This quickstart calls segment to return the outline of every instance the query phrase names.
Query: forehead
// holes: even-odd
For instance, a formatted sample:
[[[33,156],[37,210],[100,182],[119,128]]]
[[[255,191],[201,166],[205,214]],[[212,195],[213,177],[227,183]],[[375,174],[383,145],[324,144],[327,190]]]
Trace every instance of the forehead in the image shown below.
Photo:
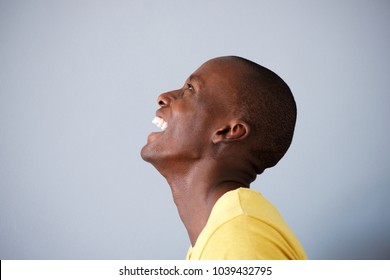
[[[219,59],[215,59],[208,61],[199,67],[188,79],[189,81],[197,83],[203,88],[211,88],[216,86],[225,88],[225,90],[229,88],[234,88],[240,81],[240,68],[237,64],[230,61]]]
[[[237,105],[237,102],[240,97],[240,85],[241,77],[236,67],[230,63],[222,63],[219,61],[211,60],[202,65],[188,78],[187,82],[192,84],[195,89],[196,95],[201,103],[207,105],[206,108],[212,108],[213,114],[220,114],[224,115],[232,113]]]

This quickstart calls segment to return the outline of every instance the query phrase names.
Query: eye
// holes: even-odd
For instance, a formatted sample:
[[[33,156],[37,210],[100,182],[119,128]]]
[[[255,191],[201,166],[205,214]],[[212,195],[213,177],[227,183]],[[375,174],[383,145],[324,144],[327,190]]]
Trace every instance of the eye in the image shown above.
[[[189,90],[190,92],[194,90],[193,86],[191,84],[187,83],[186,83],[181,93],[181,97],[184,97],[182,96],[186,95],[186,94]]]

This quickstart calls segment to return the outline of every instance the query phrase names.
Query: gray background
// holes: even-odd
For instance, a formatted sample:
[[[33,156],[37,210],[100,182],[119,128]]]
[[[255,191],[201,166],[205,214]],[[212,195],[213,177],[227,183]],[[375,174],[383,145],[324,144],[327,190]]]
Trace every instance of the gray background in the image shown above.
[[[156,99],[159,93],[180,87],[188,76],[204,61],[217,56],[235,54],[255,61],[277,72],[290,86],[296,98],[299,114],[294,141],[285,158],[274,168],[266,171],[251,187],[260,191],[277,206],[304,246],[311,259],[390,259],[390,171],[389,93],[390,1],[83,1],[10,1],[0,0],[0,259],[184,259],[189,243],[187,234],[179,218],[166,182],[153,167],[141,160],[139,153],[149,132],[157,129],[150,123],[157,108]]]

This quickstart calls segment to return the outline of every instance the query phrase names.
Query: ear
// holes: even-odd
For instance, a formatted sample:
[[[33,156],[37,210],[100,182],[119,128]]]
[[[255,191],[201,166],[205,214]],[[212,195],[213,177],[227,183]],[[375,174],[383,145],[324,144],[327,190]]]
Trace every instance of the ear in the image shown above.
[[[240,120],[233,120],[231,123],[223,127],[222,127],[215,132],[212,137],[212,142],[215,144],[223,142],[229,142],[234,141],[241,140],[247,137],[249,134],[250,129],[248,124]]]

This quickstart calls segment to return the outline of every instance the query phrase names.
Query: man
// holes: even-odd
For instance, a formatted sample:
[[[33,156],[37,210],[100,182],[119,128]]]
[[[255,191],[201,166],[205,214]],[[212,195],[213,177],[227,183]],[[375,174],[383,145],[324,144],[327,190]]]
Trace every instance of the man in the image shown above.
[[[260,193],[249,189],[251,182],[267,168],[274,166],[286,152],[292,140],[296,117],[296,108],[294,99],[289,88],[280,77],[271,71],[244,58],[231,56],[216,58],[206,62],[189,77],[182,88],[162,94],[158,98],[159,108],[153,121],[162,131],[149,134],[146,146],[142,147],[141,155],[144,160],[151,163],[166,179],[170,187],[181,219],[187,230],[191,243],[186,259],[306,259],[305,252],[278,212]]]

